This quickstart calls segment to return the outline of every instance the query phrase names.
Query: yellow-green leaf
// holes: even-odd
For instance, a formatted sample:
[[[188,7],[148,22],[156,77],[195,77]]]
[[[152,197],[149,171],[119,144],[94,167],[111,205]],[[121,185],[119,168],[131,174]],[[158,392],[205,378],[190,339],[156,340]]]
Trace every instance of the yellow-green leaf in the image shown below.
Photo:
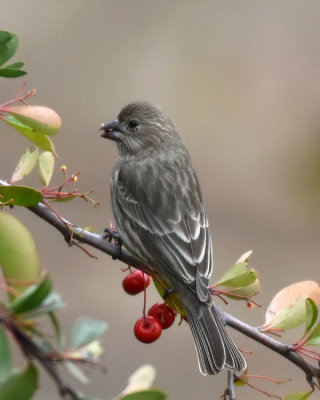
[[[253,283],[249,285],[244,287],[232,288],[224,288],[224,290],[228,293],[223,293],[223,295],[227,295],[226,296],[235,300],[242,300],[241,297],[237,297],[237,296],[241,296],[247,298],[249,298],[259,293],[260,291],[260,283],[259,279],[256,279]]]
[[[314,392],[310,391],[308,392],[298,392],[292,393],[286,396],[283,400],[305,400],[309,399],[310,395]]]
[[[26,281],[30,281],[30,284],[39,279],[41,270],[39,258],[35,243],[29,231],[22,225],[20,221],[13,216],[4,212],[0,212],[0,264],[5,278],[11,287],[21,293],[29,286],[27,285],[15,284],[12,280]]]
[[[247,262],[241,262],[235,264],[226,272],[215,286],[239,287],[249,286],[257,279],[258,275],[256,271],[248,268]]]
[[[162,283],[166,285],[167,290],[166,291],[162,285],[161,285],[157,279],[153,278],[153,281],[156,288],[161,297],[164,298],[165,296],[165,302],[178,313],[183,317],[187,316],[183,306],[183,305],[179,296],[177,292],[173,291],[173,292],[166,295],[167,291],[171,289],[172,287],[170,283],[168,282],[164,282],[164,278],[161,278],[163,282]]]

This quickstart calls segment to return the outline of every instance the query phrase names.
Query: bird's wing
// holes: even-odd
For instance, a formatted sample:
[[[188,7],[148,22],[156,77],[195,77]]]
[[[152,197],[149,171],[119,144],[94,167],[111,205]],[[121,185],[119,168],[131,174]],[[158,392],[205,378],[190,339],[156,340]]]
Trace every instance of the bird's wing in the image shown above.
[[[212,270],[212,243],[206,213],[202,203],[200,192],[198,192],[197,207],[191,207],[182,198],[175,193],[175,187],[165,188],[163,179],[158,181],[148,182],[148,188],[140,186],[137,177],[131,179],[125,174],[115,173],[112,184],[112,196],[118,228],[129,250],[140,257],[146,263],[151,262],[155,263],[154,268],[159,268],[167,273],[175,275],[178,279],[190,285],[197,293],[200,300],[207,301],[209,281]],[[123,216],[117,219],[117,214]],[[154,191],[155,186],[158,190]]]

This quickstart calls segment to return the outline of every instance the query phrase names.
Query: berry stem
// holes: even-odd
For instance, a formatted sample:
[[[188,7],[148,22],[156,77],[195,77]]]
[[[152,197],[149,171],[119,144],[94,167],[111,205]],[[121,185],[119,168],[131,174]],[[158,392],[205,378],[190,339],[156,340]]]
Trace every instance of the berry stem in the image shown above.
[[[146,324],[146,286],[145,275],[146,274],[142,273],[144,281],[144,294],[143,309],[143,317]]]

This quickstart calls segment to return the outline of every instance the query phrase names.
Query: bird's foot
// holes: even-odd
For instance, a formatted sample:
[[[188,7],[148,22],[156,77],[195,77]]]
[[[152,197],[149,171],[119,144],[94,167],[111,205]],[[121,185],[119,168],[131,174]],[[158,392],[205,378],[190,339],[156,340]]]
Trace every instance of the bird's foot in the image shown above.
[[[164,294],[163,297],[164,300],[171,294],[176,292],[177,291],[173,288],[169,288],[171,289],[167,289]]]
[[[114,240],[117,247],[117,253],[111,257],[113,258],[111,259],[119,259],[121,254],[121,251],[123,243],[120,233],[113,229],[107,228],[106,228],[103,233],[103,238],[109,241],[110,243],[113,239]]]

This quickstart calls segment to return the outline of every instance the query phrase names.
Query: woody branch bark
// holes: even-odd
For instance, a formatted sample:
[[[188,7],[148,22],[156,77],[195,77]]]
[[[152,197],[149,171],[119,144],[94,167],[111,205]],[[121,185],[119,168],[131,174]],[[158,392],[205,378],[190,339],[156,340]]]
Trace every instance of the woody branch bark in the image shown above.
[[[43,203],[37,205],[28,209],[61,232],[65,239],[69,243],[75,239],[120,260],[127,265],[130,265],[143,271],[147,271],[149,269],[123,248],[119,256],[118,247],[104,238],[102,234],[98,234],[87,231],[75,225],[69,221],[59,216]],[[253,327],[222,310],[218,308],[221,317],[225,324],[235,329],[254,340],[284,357],[301,369],[306,375],[307,381],[312,385],[314,376],[320,380],[320,368],[315,365],[308,363],[295,352],[291,350],[291,346],[280,342],[270,337],[263,333],[257,328]],[[8,185],[7,182],[0,180],[0,184]]]

